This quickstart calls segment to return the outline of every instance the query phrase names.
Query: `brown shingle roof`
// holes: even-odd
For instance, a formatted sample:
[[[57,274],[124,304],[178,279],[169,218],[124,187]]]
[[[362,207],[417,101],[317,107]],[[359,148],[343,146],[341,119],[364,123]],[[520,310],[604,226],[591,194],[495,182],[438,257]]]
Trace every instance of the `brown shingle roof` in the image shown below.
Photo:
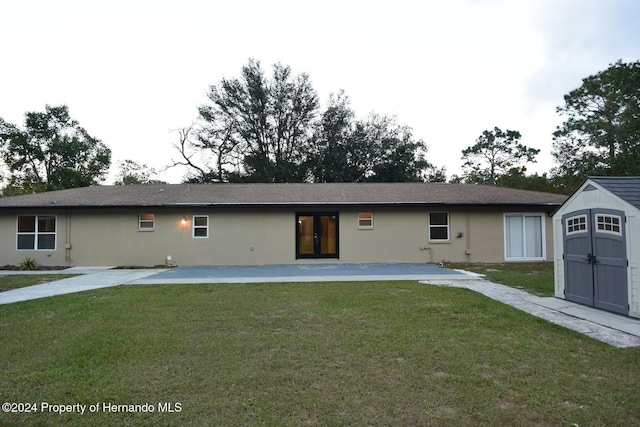
[[[321,184],[166,184],[119,186],[94,186],[26,195],[0,198],[0,209],[37,207],[110,207],[159,206],[203,205],[234,206],[297,205],[452,205],[539,205],[559,206],[567,197],[562,195],[490,186],[465,184],[427,183],[343,183]]]

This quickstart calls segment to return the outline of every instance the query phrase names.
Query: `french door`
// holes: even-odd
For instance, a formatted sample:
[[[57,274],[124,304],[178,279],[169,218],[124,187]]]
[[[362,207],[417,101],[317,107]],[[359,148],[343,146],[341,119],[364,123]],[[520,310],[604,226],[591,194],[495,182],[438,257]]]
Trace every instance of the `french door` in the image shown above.
[[[337,212],[306,212],[302,213],[296,213],[296,259],[305,258],[338,258],[339,253],[338,236],[338,230],[339,224]]]
[[[563,253],[565,276],[565,296],[568,300],[621,314],[628,315],[627,259],[626,254],[625,215],[622,211],[606,209],[586,209],[569,213],[562,216],[563,236]]]

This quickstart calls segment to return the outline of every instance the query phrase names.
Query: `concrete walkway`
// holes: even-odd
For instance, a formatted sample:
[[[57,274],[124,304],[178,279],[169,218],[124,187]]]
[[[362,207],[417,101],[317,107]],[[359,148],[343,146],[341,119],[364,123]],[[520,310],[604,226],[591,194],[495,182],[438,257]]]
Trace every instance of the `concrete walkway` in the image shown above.
[[[121,285],[201,284],[212,283],[318,282],[331,281],[413,280],[432,285],[466,288],[556,324],[576,331],[619,348],[640,346],[640,320],[617,315],[552,297],[538,297],[517,289],[489,282],[477,274],[441,268],[437,266],[426,264],[307,264],[303,265],[257,266],[198,266],[169,269],[114,269],[110,267],[75,267],[64,270],[27,272],[9,271],[0,271],[0,275],[25,274],[80,274],[78,276],[29,287],[0,292],[0,304],[6,304],[58,295]]]
[[[443,286],[465,288],[482,294],[490,298],[561,326],[581,333],[590,337],[619,348],[633,347],[640,346],[640,320],[618,315],[553,297],[538,297],[521,290],[477,278],[477,280],[433,280],[421,281],[421,283]]]
[[[112,267],[74,267],[65,270],[45,271],[1,271],[0,276],[23,274],[78,274],[79,276],[58,280],[38,285],[26,287],[0,292],[0,304],[6,304],[53,296],[66,294],[120,285],[152,275],[159,271],[151,269],[130,270],[124,269],[112,269]]]

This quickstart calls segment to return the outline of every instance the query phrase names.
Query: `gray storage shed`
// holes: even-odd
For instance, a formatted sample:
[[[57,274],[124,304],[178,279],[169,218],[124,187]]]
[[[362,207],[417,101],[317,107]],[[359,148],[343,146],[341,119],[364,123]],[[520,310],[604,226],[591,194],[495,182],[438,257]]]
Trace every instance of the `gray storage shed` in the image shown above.
[[[555,296],[582,304],[625,315],[640,317],[640,177],[588,177],[553,214],[553,229],[555,276]]]

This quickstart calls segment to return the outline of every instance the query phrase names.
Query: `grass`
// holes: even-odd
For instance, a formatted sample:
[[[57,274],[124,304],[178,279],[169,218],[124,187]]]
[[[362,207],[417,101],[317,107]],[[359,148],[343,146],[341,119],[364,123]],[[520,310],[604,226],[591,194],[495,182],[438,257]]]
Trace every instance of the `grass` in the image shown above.
[[[445,265],[445,267],[452,268],[457,268],[478,273],[484,274],[487,280],[524,290],[535,295],[542,296],[554,296],[554,266],[552,262],[544,262],[542,263],[512,263],[490,264],[456,264],[450,263]]]
[[[74,276],[76,275],[64,274],[35,274],[33,275],[14,275],[0,276],[0,292],[19,288],[41,284]]]
[[[115,413],[102,410],[82,415],[75,413],[0,413],[0,425],[293,425],[332,426],[357,425],[640,425],[640,349],[617,349],[526,314],[467,290],[423,285],[412,282],[226,285],[176,285],[116,287],[0,306],[0,401],[60,404],[152,404],[154,413]],[[180,403],[180,412],[159,413],[158,402]]]

